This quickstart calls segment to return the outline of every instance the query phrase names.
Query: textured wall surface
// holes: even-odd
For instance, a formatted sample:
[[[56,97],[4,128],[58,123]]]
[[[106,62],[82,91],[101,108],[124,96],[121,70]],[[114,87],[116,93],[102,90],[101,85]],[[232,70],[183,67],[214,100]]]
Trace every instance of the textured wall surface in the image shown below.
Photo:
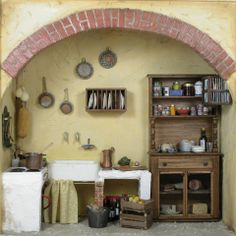
[[[223,113],[221,125],[221,131],[222,153],[224,154],[223,169],[223,218],[226,224],[228,225],[236,231],[236,182],[235,184],[236,176],[236,121],[236,102],[231,106],[227,106],[223,107],[222,113]],[[236,74],[234,74],[229,82],[231,88],[231,92],[235,97],[236,91]]]
[[[99,159],[102,150],[114,146],[116,150],[114,154],[114,161],[117,162],[121,157],[126,155],[132,159],[141,161],[143,164],[147,164],[148,138],[148,82],[146,77],[147,73],[205,73],[214,72],[202,61],[200,57],[187,47],[170,39],[149,34],[118,31],[99,31],[82,34],[61,42],[46,50],[32,60],[18,78],[18,86],[24,85],[30,96],[30,100],[27,106],[30,113],[30,131],[28,137],[19,142],[25,151],[39,151],[52,142],[54,143],[47,151],[49,159],[82,159],[86,158]],[[85,111],[85,89],[92,87],[125,87],[128,92],[127,112],[123,113],[90,113]],[[47,109],[42,108],[37,104],[37,99],[42,90],[42,75],[47,78],[48,90],[53,93],[56,99],[54,107]],[[98,54],[108,46],[117,54],[118,61],[113,69],[105,69],[98,64]],[[94,73],[91,79],[85,80],[79,79],[75,72],[76,65],[80,62],[83,56],[94,66]],[[59,107],[64,97],[64,88],[68,88],[70,100],[74,105],[74,112],[68,115],[62,114]],[[89,151],[84,151],[79,145],[87,143],[87,138],[91,138],[91,142],[96,145],[96,149]],[[69,132],[69,144],[63,141],[63,135],[65,131]],[[80,143],[75,142],[75,132],[80,132]]]
[[[99,159],[102,149],[114,145],[116,149],[115,160],[122,155],[126,154],[135,159],[144,161],[148,158],[146,152],[148,143],[147,106],[147,97],[142,96],[147,92],[147,85],[145,77],[146,73],[207,73],[213,71],[195,53],[188,48],[180,44],[162,37],[132,33],[124,34],[120,32],[97,32],[93,34],[86,33],[62,42],[42,52],[36,57],[32,61],[19,76],[19,83],[29,82],[26,87],[31,89],[29,106],[31,114],[31,122],[32,126],[29,136],[22,144],[25,148],[33,150],[40,150],[53,140],[54,144],[48,151],[48,159],[73,158],[83,159],[88,158]],[[87,9],[112,7],[119,8],[132,8],[158,12],[169,16],[178,18],[191,24],[208,34],[221,45],[234,60],[236,59],[236,26],[236,3],[227,3],[167,1],[107,1],[43,0],[39,1],[29,0],[25,1],[15,0],[4,0],[2,4],[2,15],[1,62],[5,59],[12,49],[18,45],[21,41],[44,25],[55,21],[75,12]],[[234,171],[236,167],[235,158],[235,134],[232,128],[235,122],[235,105],[223,109],[222,122],[222,149],[225,153],[224,162],[224,183],[226,183],[224,190],[224,205],[223,214],[225,222],[236,230],[235,181]],[[86,113],[84,109],[84,88],[98,86],[104,87],[112,85],[128,87],[128,111],[123,114],[114,114],[102,115]],[[56,103],[52,109],[43,110],[37,106],[36,97],[41,91],[41,75],[48,77],[48,88],[56,95]],[[99,67],[97,60],[98,53],[108,45],[118,54],[118,64],[111,70],[106,70]],[[83,55],[94,65],[95,73],[93,77],[87,81],[78,80],[73,72],[75,66],[80,60]],[[1,89],[2,105],[8,104],[14,114],[14,109],[12,105],[12,91],[14,85],[5,73],[1,71]],[[75,112],[68,116],[62,115],[57,108],[63,99],[63,91],[64,87],[69,87],[70,97],[75,106]],[[92,152],[84,152],[80,147],[80,143],[74,143],[73,137],[74,131],[79,131],[81,135],[81,143],[86,142],[87,137],[91,137],[91,141],[97,145],[97,149]],[[3,170],[10,165],[10,151],[1,150],[1,162]],[[64,130],[71,133],[69,146],[62,142],[62,134]],[[127,129],[134,134],[127,136]],[[59,123],[60,127],[56,127],[55,123]],[[34,115],[40,112],[40,117]],[[55,122],[51,117],[56,118]]]

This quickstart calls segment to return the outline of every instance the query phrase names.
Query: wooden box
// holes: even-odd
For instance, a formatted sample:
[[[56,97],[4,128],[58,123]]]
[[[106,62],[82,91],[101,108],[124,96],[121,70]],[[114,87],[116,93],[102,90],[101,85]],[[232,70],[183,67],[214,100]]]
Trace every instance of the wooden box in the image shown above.
[[[153,200],[144,200],[144,204],[134,203],[135,202],[126,201],[123,199],[121,199],[121,210],[125,210],[130,211],[128,210],[132,211],[143,212],[145,213],[151,210],[152,210],[153,206]]]
[[[120,223],[121,227],[126,227],[142,229],[147,229],[151,227],[153,220],[153,202],[152,200],[144,201],[144,204],[132,203],[134,202],[124,201],[122,198],[121,203]]]

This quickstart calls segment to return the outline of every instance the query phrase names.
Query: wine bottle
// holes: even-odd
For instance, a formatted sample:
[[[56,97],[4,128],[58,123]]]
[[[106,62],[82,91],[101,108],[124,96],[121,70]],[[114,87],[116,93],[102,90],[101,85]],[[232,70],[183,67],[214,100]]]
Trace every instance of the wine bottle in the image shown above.
[[[118,219],[119,219],[120,213],[120,204],[119,199],[116,199],[115,212],[115,218]]]
[[[207,145],[206,146],[207,142],[207,139],[206,132],[205,128],[202,128],[201,131],[201,136],[199,140],[199,142],[200,146],[204,148],[204,151],[206,151]]]

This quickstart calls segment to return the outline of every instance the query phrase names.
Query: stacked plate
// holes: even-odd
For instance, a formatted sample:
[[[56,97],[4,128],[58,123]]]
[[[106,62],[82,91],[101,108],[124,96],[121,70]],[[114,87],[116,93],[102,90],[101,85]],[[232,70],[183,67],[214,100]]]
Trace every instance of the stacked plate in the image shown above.
[[[192,146],[192,152],[200,153],[201,152],[205,152],[205,149],[201,146]]]

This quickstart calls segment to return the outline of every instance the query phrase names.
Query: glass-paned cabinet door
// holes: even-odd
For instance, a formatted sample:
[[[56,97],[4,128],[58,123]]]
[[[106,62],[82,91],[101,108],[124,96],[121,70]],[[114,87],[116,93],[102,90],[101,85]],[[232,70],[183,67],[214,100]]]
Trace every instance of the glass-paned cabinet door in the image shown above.
[[[159,204],[159,216],[166,216],[170,217],[171,216],[177,217],[179,216],[183,216],[184,208],[184,173],[182,172],[175,173],[171,172],[160,172],[159,177],[160,182],[159,187],[160,187]]]
[[[212,211],[212,180],[211,173],[205,172],[201,173],[193,172],[188,172],[188,178],[187,183],[188,181],[187,198],[187,214],[192,216],[195,217],[209,217]]]

